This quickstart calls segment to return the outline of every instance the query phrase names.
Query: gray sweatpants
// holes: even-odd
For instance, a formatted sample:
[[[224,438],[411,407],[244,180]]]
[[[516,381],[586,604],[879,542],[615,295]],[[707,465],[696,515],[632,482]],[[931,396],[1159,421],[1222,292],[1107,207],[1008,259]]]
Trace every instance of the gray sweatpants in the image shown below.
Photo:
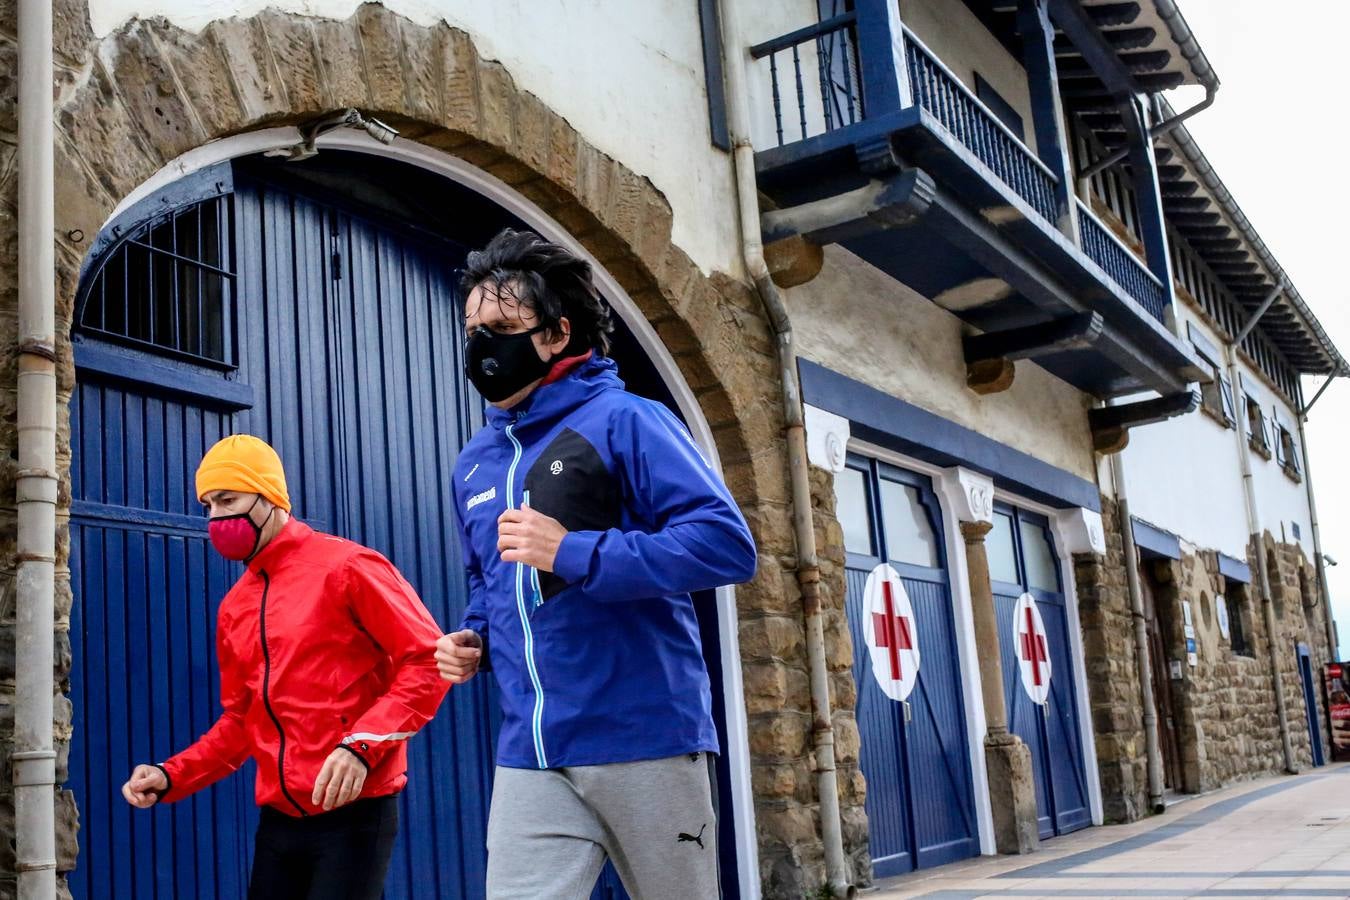
[[[541,770],[497,767],[488,828],[487,900],[584,900],[589,897],[606,858],[612,861],[633,900],[716,900],[719,896],[716,829],[707,753],[645,761]]]

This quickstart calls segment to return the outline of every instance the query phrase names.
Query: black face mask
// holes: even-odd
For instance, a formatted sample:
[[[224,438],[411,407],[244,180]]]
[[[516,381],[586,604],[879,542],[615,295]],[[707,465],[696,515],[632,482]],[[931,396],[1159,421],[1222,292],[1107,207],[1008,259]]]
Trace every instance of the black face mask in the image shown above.
[[[465,344],[466,376],[488,402],[499,402],[515,394],[532,382],[542,378],[550,371],[553,361],[540,358],[531,337],[545,329],[544,325],[526,331],[507,335],[498,334],[480,327],[471,334]]]

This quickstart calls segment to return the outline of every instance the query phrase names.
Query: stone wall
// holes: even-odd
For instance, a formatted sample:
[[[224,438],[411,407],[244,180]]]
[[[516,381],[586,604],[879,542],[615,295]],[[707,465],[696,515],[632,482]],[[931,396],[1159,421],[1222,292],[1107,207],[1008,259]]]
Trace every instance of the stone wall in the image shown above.
[[[1074,572],[1083,640],[1086,675],[1099,769],[1105,821],[1109,822],[1130,822],[1148,814],[1146,760],[1142,722],[1142,704],[1137,673],[1137,656],[1117,506],[1105,495],[1101,499],[1106,554],[1079,553],[1074,556]]]
[[[1323,759],[1329,759],[1329,739],[1322,687],[1322,665],[1333,660],[1327,638],[1326,619],[1328,608],[1320,587],[1315,567],[1298,544],[1278,541],[1267,531],[1263,539],[1267,554],[1270,583],[1275,606],[1280,654],[1280,670],[1289,719],[1296,766],[1302,769],[1312,765],[1311,735],[1306,721],[1306,707],[1296,648],[1299,643],[1307,644]]]
[[[1217,554],[1202,551],[1184,554],[1180,560],[1151,560],[1144,563],[1145,574],[1155,585],[1161,620],[1171,624],[1162,635],[1168,657],[1161,668],[1171,673],[1173,660],[1180,663],[1180,678],[1169,677],[1167,688],[1171,693],[1183,780],[1177,789],[1192,793],[1210,790],[1241,779],[1282,771],[1283,765],[1275,703],[1273,698],[1259,591],[1230,586],[1218,572]],[[1249,646],[1247,656],[1234,652],[1230,639],[1223,638],[1219,627],[1217,605],[1227,593],[1233,593]],[[1183,623],[1183,602],[1190,602],[1197,649],[1197,666],[1188,665]]]
[[[814,780],[802,613],[794,576],[795,558],[773,336],[751,287],[721,274],[705,275],[671,239],[671,206],[650,182],[608,156],[536,97],[517,89],[507,69],[480,56],[470,35],[444,25],[422,27],[369,3],[343,22],[265,11],[252,18],[222,20],[192,34],[160,20],[133,21],[96,43],[81,0],[56,3],[58,353],[60,360],[58,457],[61,473],[57,640],[57,734],[62,753],[58,780],[64,781],[71,728],[69,616],[72,605],[68,560],[70,438],[67,408],[74,378],[69,332],[80,264],[87,247],[116,204],[174,158],[213,139],[268,126],[291,124],[350,105],[372,113],[398,127],[403,137],[458,157],[506,182],[566,227],[614,276],[656,329],[695,394],[713,431],[727,480],[760,543],[759,573],[738,595],[763,888],[766,898],[797,898],[818,888],[825,878]],[[14,546],[16,234],[13,6],[0,7],[0,160],[0,756],[12,749]],[[824,596],[848,852],[868,871],[849,638],[842,617],[842,559],[829,557]],[[0,781],[0,898],[14,893],[12,789],[7,777]],[[77,798],[58,792],[60,871],[76,866]],[[821,509],[822,549],[842,546],[830,537],[832,492],[819,473],[814,484]]]
[[[1150,561],[1150,574],[1161,588],[1157,602],[1170,604],[1171,619],[1176,625],[1167,639],[1169,660],[1181,661],[1182,678],[1169,681],[1176,710],[1185,791],[1207,791],[1238,781],[1284,772],[1285,766],[1271,675],[1269,636],[1258,583],[1243,586],[1221,576],[1216,552],[1187,549],[1180,560]],[[1263,537],[1276,613],[1276,647],[1295,766],[1307,769],[1312,763],[1311,741],[1296,651],[1299,642],[1308,645],[1314,678],[1320,678],[1320,664],[1328,658],[1323,612],[1314,569],[1297,545],[1279,543],[1268,533]],[[1236,610],[1248,639],[1248,653],[1238,654],[1219,626],[1218,605],[1231,595],[1236,601]],[[1189,666],[1182,631],[1182,602],[1190,602],[1197,646],[1197,666]],[[1321,739],[1326,753],[1320,682],[1314,682]],[[1249,551],[1254,580],[1257,576],[1254,541]]]
[[[1167,658],[1160,668],[1170,672],[1170,660],[1181,661],[1182,678],[1169,680],[1181,760],[1183,792],[1207,791],[1243,780],[1283,772],[1284,764],[1269,659],[1269,638],[1257,584],[1239,586],[1221,576],[1216,552],[1187,547],[1180,560],[1148,559],[1140,568],[1153,587]],[[1133,622],[1126,581],[1119,518],[1114,503],[1103,496],[1103,522],[1108,547],[1105,555],[1079,554],[1074,559],[1088,681],[1106,821],[1130,821],[1148,814],[1146,761]],[[1262,541],[1269,560],[1272,592],[1276,599],[1279,661],[1295,764],[1302,768],[1312,765],[1311,748],[1295,645],[1308,644],[1315,678],[1327,656],[1324,608],[1314,569],[1297,544],[1278,543],[1268,532]],[[1249,643],[1248,654],[1238,654],[1220,632],[1217,606],[1229,592],[1242,599],[1238,612]],[[1182,601],[1190,601],[1197,644],[1197,666],[1187,665]],[[1316,690],[1324,753],[1327,739],[1319,683]],[[1256,541],[1251,542],[1249,563],[1256,579]]]
[[[781,558],[782,582],[769,585],[752,584],[738,593],[753,780],[761,829],[761,867],[766,896],[806,897],[825,880],[823,849],[813,837],[820,827],[815,778],[815,761],[804,624],[797,585],[788,573],[795,550],[789,534],[781,544],[760,550],[788,555]],[[856,687],[852,675],[852,646],[844,611],[845,586],[843,536],[834,514],[833,476],[825,470],[813,468],[811,485],[821,572],[820,596],[826,636],[840,798],[846,848],[857,877],[870,882],[867,821],[863,809],[865,787],[858,760],[860,741],[855,717]]]

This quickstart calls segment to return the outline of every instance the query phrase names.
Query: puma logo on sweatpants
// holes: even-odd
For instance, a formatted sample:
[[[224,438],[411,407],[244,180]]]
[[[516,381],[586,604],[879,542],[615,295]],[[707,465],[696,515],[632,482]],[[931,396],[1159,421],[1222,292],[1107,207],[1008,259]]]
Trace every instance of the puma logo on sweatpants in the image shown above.
[[[682,832],[677,835],[677,843],[684,842],[693,842],[697,843],[700,849],[704,849],[703,836],[706,829],[706,822],[700,830],[697,836]]]

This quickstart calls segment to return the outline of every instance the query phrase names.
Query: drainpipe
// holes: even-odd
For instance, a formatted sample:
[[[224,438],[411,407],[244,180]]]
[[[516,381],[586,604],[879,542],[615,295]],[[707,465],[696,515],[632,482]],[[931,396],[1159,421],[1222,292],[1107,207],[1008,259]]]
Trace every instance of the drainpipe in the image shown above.
[[[1249,533],[1256,538],[1258,571],[1264,616],[1268,637],[1268,647],[1285,770],[1294,775],[1298,770],[1294,759],[1282,682],[1279,666],[1277,623],[1270,584],[1267,559],[1246,433],[1249,420],[1245,415],[1235,429],[1244,489],[1244,495]],[[1286,288],[1282,279],[1252,315],[1237,335],[1224,346],[1230,382],[1236,392],[1241,384],[1237,352],[1239,347],[1263,315],[1274,305]]]
[[[1303,472],[1308,501],[1316,573],[1323,600],[1324,621],[1328,646],[1328,653],[1331,660],[1338,659],[1338,644],[1334,620],[1332,614],[1331,599],[1321,544],[1319,523],[1310,465],[1310,456],[1305,430],[1305,423],[1308,412],[1321,394],[1321,390],[1304,409],[1297,413],[1298,438],[1303,459]],[[1326,382],[1328,386],[1339,373],[1333,373]]]
[[[853,898],[857,892],[850,879],[844,850],[836,768],[828,667],[819,589],[820,576],[813,520],[803,409],[797,370],[797,357],[790,318],[778,287],[773,283],[763,252],[745,69],[747,44],[742,37],[738,2],[721,2],[723,47],[728,91],[729,113],[743,258],[777,338],[777,343],[797,557],[795,573],[804,606],[805,638],[809,670],[818,797],[828,885],[837,897]]]
[[[1138,667],[1138,677],[1142,700],[1148,798],[1149,809],[1156,814],[1166,810],[1163,796],[1165,788],[1157,724],[1157,714],[1151,665],[1151,650],[1148,639],[1147,626],[1140,580],[1138,551],[1134,540],[1122,452],[1111,454],[1110,462],[1121,532]]]
[[[13,765],[18,893],[21,900],[47,900],[56,896],[55,801],[55,753],[53,747],[54,585],[57,483],[55,442],[57,413],[55,348],[52,4],[43,0],[19,0],[17,11],[18,41],[18,230],[19,297],[17,403],[18,469],[16,480],[17,532],[15,715]]]
[[[1205,87],[1205,97],[1190,108],[1165,120],[1149,129],[1149,142],[1168,133],[1195,115],[1212,106],[1219,86],[1215,83]],[[1077,176],[1080,182],[1085,182],[1129,155],[1128,145],[1092,163]]]

